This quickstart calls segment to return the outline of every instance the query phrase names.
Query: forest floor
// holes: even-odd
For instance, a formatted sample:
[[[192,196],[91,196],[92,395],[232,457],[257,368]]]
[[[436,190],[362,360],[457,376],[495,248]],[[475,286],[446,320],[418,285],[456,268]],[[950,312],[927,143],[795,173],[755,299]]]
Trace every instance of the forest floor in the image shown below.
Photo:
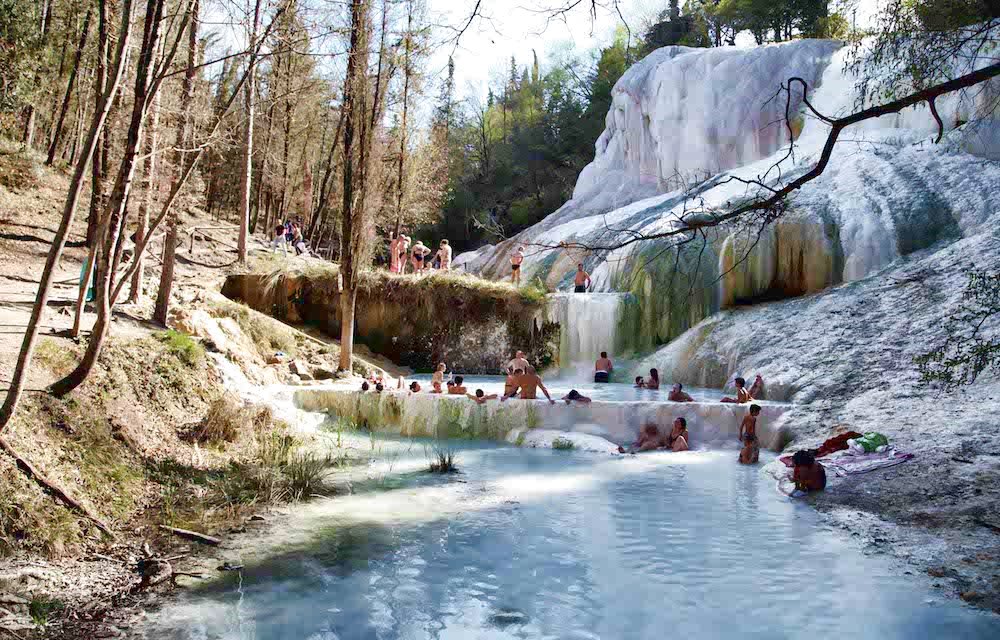
[[[186,563],[199,563],[197,547],[159,529],[164,524],[217,536],[239,536],[262,525],[258,513],[324,489],[320,486],[296,487],[280,473],[290,461],[308,461],[309,438],[266,411],[246,409],[225,389],[208,351],[224,351],[256,385],[288,381],[291,359],[335,371],[339,350],[335,341],[304,333],[221,297],[218,292],[226,275],[237,270],[234,229],[196,211],[181,217],[184,229],[201,228],[191,251],[191,235],[181,236],[170,324],[201,335],[198,340],[150,322],[159,272],[158,258],[149,259],[141,302],[117,305],[108,344],[88,381],[65,399],[52,398],[43,389],[73,369],[86,345],[87,330],[96,318],[90,310],[83,315],[81,340],[69,339],[81,265],[86,258],[84,243],[88,197],[85,193],[57,273],[19,412],[5,434],[20,454],[108,523],[117,536],[112,541],[87,519],[59,504],[19,471],[10,457],[0,454],[0,625],[0,637],[82,639],[123,636],[136,613],[157,599],[157,589],[138,589],[140,559],[175,557],[170,570],[183,571]],[[35,157],[21,186],[0,183],[0,391],[10,383],[49,246],[58,225],[69,177],[57,170],[42,169]],[[356,356],[354,367],[394,369],[387,363]],[[255,241],[252,261],[273,262],[262,241]],[[223,436],[206,440],[208,429],[230,429]],[[287,489],[264,491],[262,478]],[[267,364],[277,350],[287,354],[282,362]],[[150,252],[158,256],[162,238]]]

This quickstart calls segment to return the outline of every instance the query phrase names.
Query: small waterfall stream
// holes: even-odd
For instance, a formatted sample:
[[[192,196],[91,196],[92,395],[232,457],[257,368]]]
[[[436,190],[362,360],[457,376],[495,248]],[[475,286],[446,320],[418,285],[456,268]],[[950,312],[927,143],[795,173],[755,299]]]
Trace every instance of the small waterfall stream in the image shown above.
[[[618,356],[624,342],[619,335],[619,326],[623,309],[634,300],[632,294],[614,293],[558,293],[548,296],[547,321],[559,323],[561,330],[558,359],[560,374],[580,373],[590,375],[594,362],[602,351],[606,351],[612,359]]]

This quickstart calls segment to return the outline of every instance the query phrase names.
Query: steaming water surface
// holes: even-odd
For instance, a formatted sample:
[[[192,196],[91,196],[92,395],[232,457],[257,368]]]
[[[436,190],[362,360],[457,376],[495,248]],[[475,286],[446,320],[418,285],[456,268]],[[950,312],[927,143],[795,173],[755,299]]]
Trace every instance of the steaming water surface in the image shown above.
[[[381,441],[381,477],[355,485],[354,494],[301,506],[269,534],[234,545],[233,559],[247,563],[243,575],[227,574],[219,582],[187,594],[151,619],[144,631],[146,638],[292,640],[439,638],[810,638],[997,638],[1000,619],[940,598],[925,576],[906,576],[882,554],[862,554],[862,543],[824,525],[814,509],[776,494],[772,480],[734,462],[735,452],[658,453],[623,457],[466,444],[457,452],[462,474],[443,477],[424,474],[428,453],[424,442]]]

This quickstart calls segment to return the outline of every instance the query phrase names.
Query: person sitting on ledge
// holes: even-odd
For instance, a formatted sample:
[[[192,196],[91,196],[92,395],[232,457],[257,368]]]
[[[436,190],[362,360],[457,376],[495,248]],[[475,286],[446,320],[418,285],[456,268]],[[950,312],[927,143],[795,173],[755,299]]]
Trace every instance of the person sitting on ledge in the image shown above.
[[[421,387],[419,383],[420,382],[414,381],[409,385],[409,390],[413,393],[418,393],[421,391]]]
[[[661,435],[656,424],[652,423],[647,423],[641,430],[638,439],[631,445],[627,449],[619,445],[619,453],[634,453],[654,450],[660,447],[662,443]]]
[[[481,405],[486,403],[487,401],[496,399],[499,397],[495,394],[485,395],[482,389],[477,389],[474,395],[468,394],[467,392],[466,396],[470,399]]]
[[[561,398],[568,405],[572,403],[587,404],[591,403],[591,398],[584,396],[574,389],[570,391],[567,395]]]
[[[657,369],[653,368],[649,372],[649,378],[644,381],[644,388],[652,390],[659,390],[660,383]]]
[[[537,398],[537,389],[540,388],[545,396],[551,404],[555,404],[548,391],[541,379],[536,373],[528,373],[521,369],[516,369],[514,373],[514,390],[510,393],[501,398],[501,402],[513,397],[520,391],[520,399],[533,400]]]
[[[694,402],[694,399],[687,393],[683,391],[683,385],[680,383],[675,383],[672,388],[668,396],[668,400],[674,402]]]
[[[464,385],[464,380],[463,376],[456,376],[451,384],[448,389],[448,393],[454,395],[467,395],[467,389]]]
[[[826,489],[826,475],[824,467],[816,461],[814,454],[807,450],[800,450],[793,455],[793,479],[797,491],[805,493]]]
[[[594,383],[608,383],[610,380],[610,375],[613,370],[613,363],[608,357],[606,352],[601,352],[600,357],[595,364]]]
[[[756,427],[757,419],[761,411],[761,406],[754,404],[749,407],[749,412],[744,417],[740,425],[738,435],[740,442],[744,444],[738,459],[741,464],[756,464],[759,460],[759,443],[756,434]]]
[[[642,376],[636,376],[635,381],[634,387],[637,388],[644,388],[645,384],[643,379]]]
[[[746,382],[744,378],[740,377],[736,377],[734,381],[736,388],[736,397],[725,397],[720,401],[723,403],[727,403],[744,404],[753,400],[754,399],[750,394],[746,388]]]
[[[686,418],[679,417],[674,420],[670,434],[665,438],[663,447],[675,452],[680,452],[689,450],[689,434],[686,424]]]

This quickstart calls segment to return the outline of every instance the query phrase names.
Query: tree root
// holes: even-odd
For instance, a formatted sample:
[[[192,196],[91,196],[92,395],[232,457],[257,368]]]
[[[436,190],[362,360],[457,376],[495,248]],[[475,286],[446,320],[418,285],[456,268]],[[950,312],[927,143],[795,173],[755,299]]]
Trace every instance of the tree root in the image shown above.
[[[0,435],[0,448],[14,459],[19,469],[27,476],[41,486],[45,492],[53,496],[70,509],[77,512],[93,522],[102,532],[115,541],[116,537],[112,530],[97,516],[89,509],[71,496],[63,489],[48,478],[28,461],[22,457],[4,437]]]

